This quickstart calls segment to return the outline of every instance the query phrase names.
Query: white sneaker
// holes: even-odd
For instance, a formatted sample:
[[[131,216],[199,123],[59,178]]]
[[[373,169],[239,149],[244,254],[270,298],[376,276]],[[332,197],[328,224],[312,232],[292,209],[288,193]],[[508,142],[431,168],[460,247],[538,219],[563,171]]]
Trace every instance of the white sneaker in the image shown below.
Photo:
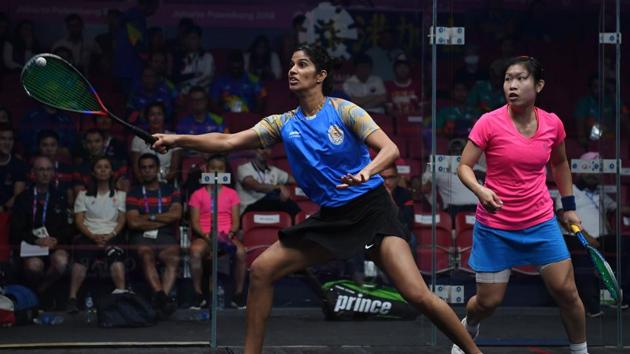
[[[455,344],[454,343],[451,350],[451,354],[465,354],[465,352],[459,347]],[[475,340],[479,334],[479,325],[477,325],[474,333],[469,332],[469,333],[474,341]],[[464,317],[461,322],[467,330],[468,332],[468,329],[466,321],[466,317]]]

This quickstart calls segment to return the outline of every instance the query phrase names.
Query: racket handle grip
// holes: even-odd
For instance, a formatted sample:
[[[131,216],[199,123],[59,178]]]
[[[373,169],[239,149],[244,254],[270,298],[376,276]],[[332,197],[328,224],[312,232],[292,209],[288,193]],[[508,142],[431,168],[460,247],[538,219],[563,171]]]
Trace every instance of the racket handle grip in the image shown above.
[[[573,233],[577,233],[581,231],[581,230],[578,225],[572,224],[570,226],[571,230]]]
[[[135,126],[132,126],[132,129],[135,134],[142,139],[149,145],[151,146],[158,140],[146,131]]]

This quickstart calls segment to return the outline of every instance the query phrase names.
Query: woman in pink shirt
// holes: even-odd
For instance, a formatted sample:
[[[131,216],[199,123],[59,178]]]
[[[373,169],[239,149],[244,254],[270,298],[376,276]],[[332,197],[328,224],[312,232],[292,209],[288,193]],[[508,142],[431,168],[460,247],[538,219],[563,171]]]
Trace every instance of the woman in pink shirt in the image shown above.
[[[219,185],[218,192],[218,237],[219,251],[229,252],[235,259],[234,279],[235,283],[235,291],[232,300],[232,305],[238,308],[245,308],[243,289],[246,272],[246,249],[236,235],[240,227],[240,200],[235,190],[223,185]],[[212,220],[212,185],[206,185],[198,189],[192,194],[189,202],[190,210],[190,224],[195,236],[190,247],[190,260],[193,285],[195,292],[195,299],[191,308],[201,308],[207,306],[207,302],[203,295],[202,284],[203,267],[202,260],[206,257],[210,257],[209,239],[211,234]],[[208,158],[207,165],[207,172],[225,172],[228,163],[223,155],[213,155]]]
[[[554,214],[553,202],[546,186],[546,166],[549,161],[562,198],[565,222],[582,225],[575,211],[575,199],[573,195],[571,175],[565,152],[565,132],[562,122],[555,114],[546,112],[535,106],[536,97],[544,87],[541,64],[533,57],[521,56],[508,60],[505,71],[503,87],[507,105],[483,115],[472,129],[458,169],[459,178],[479,198],[473,235],[473,246],[468,264],[476,272],[477,294],[470,299],[466,307],[467,313],[462,322],[473,338],[479,334],[479,321],[491,315],[504,296],[512,267],[523,265],[536,265],[549,291],[559,306],[563,323],[568,335],[572,354],[586,354],[585,313],[575,285],[572,262]],[[484,185],[479,184],[472,170],[483,152],[486,156],[487,173]],[[455,344],[451,353],[464,353]]]

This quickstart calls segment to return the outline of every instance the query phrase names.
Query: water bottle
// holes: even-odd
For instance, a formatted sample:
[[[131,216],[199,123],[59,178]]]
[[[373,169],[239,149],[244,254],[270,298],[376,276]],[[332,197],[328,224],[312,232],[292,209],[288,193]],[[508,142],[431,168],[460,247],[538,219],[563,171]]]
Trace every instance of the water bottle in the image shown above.
[[[57,315],[53,313],[52,313],[45,312],[40,314],[37,318],[33,319],[33,322],[38,325],[52,325],[50,326],[58,325],[62,324],[64,321],[64,317],[60,315]]]
[[[219,284],[217,288],[217,308],[222,309],[225,307],[225,293],[222,285]]]
[[[85,299],[85,307],[86,313],[85,320],[86,324],[90,324],[95,322],[96,320],[96,308],[94,307],[94,303],[91,295],[89,294],[88,294]]]

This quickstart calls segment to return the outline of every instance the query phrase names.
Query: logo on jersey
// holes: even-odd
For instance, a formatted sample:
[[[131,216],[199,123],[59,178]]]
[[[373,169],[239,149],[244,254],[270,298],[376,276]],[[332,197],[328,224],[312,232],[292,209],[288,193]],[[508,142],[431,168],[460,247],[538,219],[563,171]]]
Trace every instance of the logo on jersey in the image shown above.
[[[339,145],[343,142],[344,138],[344,134],[342,130],[335,124],[334,124],[329,127],[328,132],[328,137],[331,142],[335,145]]]
[[[289,138],[300,138],[301,136],[300,132],[296,130],[289,132]]]

